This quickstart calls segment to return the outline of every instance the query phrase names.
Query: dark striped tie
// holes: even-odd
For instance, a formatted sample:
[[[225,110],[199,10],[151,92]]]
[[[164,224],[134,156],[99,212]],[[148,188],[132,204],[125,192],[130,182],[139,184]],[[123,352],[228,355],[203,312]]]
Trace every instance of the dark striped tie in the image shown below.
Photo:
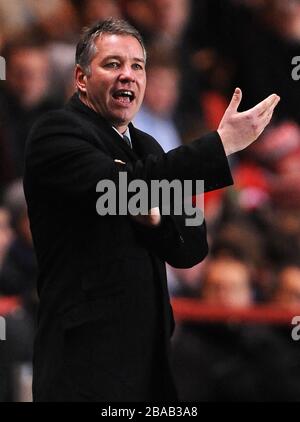
[[[129,137],[125,135],[123,135],[123,138],[129,147],[132,148],[132,146],[131,141]]]

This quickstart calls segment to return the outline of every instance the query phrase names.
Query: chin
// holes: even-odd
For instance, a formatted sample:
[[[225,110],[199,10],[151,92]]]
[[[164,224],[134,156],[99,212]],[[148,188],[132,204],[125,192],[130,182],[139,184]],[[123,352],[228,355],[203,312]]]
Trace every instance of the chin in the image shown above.
[[[127,125],[131,122],[127,119],[125,120],[119,117],[114,116],[109,120],[112,125],[116,127],[125,126],[129,126]]]
[[[129,116],[120,115],[118,116],[114,116],[114,120],[116,123],[124,125],[128,125],[131,121],[133,118],[134,117],[129,118]]]

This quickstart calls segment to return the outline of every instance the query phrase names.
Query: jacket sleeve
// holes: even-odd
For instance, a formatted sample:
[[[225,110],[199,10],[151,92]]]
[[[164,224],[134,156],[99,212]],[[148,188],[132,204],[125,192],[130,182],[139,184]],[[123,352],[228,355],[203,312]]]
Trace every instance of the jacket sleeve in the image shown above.
[[[208,246],[206,236],[206,227],[205,220],[200,226],[187,226],[185,222],[185,215],[181,216],[172,216],[162,216],[162,221],[159,227],[155,228],[149,228],[136,224],[136,229],[139,233],[142,239],[154,253],[162,260],[176,268],[190,268],[203,260],[206,256],[208,252]]]
[[[221,140],[217,133],[212,133],[197,140],[188,145],[179,147],[159,156],[151,154],[144,159],[125,165],[117,163],[107,153],[100,143],[97,147],[91,143],[82,127],[78,123],[75,118],[66,112],[58,111],[49,113],[37,122],[31,133],[27,146],[25,158],[25,175],[30,178],[32,183],[42,189],[52,190],[66,197],[70,196],[81,197],[88,194],[95,194],[96,184],[103,179],[112,180],[118,188],[118,176],[120,171],[127,171],[128,183],[136,178],[145,181],[149,187],[152,180],[194,180],[205,179],[205,190],[217,189],[233,183]]]

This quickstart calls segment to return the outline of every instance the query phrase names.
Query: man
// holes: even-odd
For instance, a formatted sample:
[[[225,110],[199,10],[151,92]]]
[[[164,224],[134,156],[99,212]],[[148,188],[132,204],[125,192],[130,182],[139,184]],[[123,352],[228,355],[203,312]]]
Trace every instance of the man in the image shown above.
[[[252,302],[251,277],[250,267],[243,261],[232,257],[224,257],[220,256],[208,261],[204,271],[201,290],[202,298],[205,303],[221,307],[244,308],[251,306]]]
[[[0,119],[1,123],[0,130],[0,148],[1,152],[0,175],[2,182],[7,183],[23,175],[25,142],[33,123],[43,114],[60,106],[61,102],[49,92],[50,84],[49,80],[51,67],[48,53],[45,48],[45,44],[29,40],[27,41],[17,41],[13,43],[8,43],[3,53],[6,59],[7,67],[7,78],[5,84],[0,86]]]
[[[226,155],[245,147],[257,137],[269,121],[279,97],[272,95],[247,113],[236,113],[242,92],[237,90],[221,123],[218,132],[164,154],[158,143],[150,136],[133,127],[131,122],[141,105],[146,85],[145,63],[146,55],[142,39],[137,31],[124,21],[109,19],[86,30],[77,46],[75,79],[78,91],[63,110],[51,112],[38,121],[33,129],[27,145],[25,178],[24,183],[33,237],[39,265],[38,291],[40,298],[40,305],[34,355],[33,396],[35,401],[126,401],[175,400],[176,394],[169,366],[169,349],[173,320],[167,289],[164,261],[178,267],[190,267],[203,259],[207,252],[207,246],[204,227],[185,227],[184,217],[161,216],[157,207],[149,211],[149,215],[108,215],[100,217],[96,212],[96,185],[100,180],[109,179],[118,186],[119,172],[127,172],[128,182],[139,178],[149,185],[151,180],[204,179],[206,190],[216,189],[232,183]],[[123,137],[124,132],[130,140],[131,146]]]
[[[273,298],[274,303],[281,307],[291,311],[299,311],[300,307],[300,268],[299,264],[293,263],[286,263],[281,269],[277,277],[277,283]]]
[[[151,57],[151,65],[147,64],[147,85],[144,98],[143,105],[140,109],[133,122],[135,126],[146,132],[150,132],[153,137],[159,139],[159,142],[165,152],[175,148],[182,144],[179,133],[175,125],[174,110],[177,104],[179,93],[179,70],[176,66],[171,57],[164,52],[160,51],[164,58],[155,58],[153,54]]]

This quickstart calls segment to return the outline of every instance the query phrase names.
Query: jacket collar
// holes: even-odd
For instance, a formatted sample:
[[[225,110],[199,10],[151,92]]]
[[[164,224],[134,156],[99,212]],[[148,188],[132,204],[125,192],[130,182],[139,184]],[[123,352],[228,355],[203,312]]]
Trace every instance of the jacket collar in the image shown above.
[[[64,108],[84,114],[91,120],[98,125],[105,126],[103,127],[111,128],[111,126],[100,114],[95,112],[94,110],[87,106],[80,100],[79,95],[76,91],[73,95],[69,100]]]
[[[127,144],[113,128],[109,122],[103,118],[100,114],[96,112],[92,109],[84,104],[79,98],[78,93],[75,93],[69,100],[64,107],[68,110],[74,111],[84,115],[97,126],[108,134],[111,144],[111,140],[127,154],[131,156],[135,160],[139,159],[139,158],[135,151],[135,147],[140,141],[137,136],[137,132],[132,123],[129,124],[129,127],[133,149],[130,148]],[[137,149],[140,151],[140,148]]]

